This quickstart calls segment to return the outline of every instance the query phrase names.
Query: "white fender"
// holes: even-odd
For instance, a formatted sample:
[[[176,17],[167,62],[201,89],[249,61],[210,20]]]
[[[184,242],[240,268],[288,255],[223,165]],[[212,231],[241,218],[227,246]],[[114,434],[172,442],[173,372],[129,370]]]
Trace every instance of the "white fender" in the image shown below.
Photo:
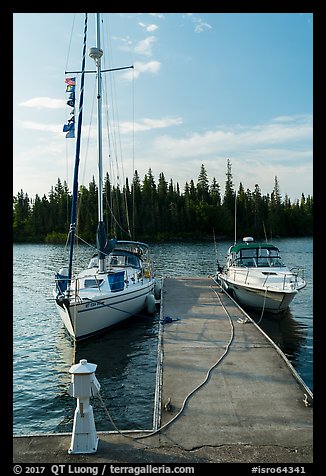
[[[152,315],[155,313],[156,307],[154,294],[151,294],[151,293],[147,295],[146,300],[146,305],[147,313],[151,315]]]
[[[161,298],[161,280],[155,280],[154,291],[155,299],[160,300]]]

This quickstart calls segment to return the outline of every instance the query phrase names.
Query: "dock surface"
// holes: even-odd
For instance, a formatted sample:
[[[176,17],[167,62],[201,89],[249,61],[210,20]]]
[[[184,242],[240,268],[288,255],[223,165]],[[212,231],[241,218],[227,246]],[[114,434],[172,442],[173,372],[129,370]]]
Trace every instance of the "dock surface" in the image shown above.
[[[221,289],[211,278],[164,278],[162,290],[161,319],[168,317],[173,320],[164,324],[161,339],[162,358],[159,423],[161,430],[150,436],[140,439],[134,438],[146,434],[97,432],[100,439],[97,453],[92,455],[67,455],[71,439],[70,435],[27,436],[14,438],[14,463],[44,462],[155,463],[202,463],[219,462],[286,463],[313,463],[313,410],[307,389],[295,375],[294,371],[267,337]]]

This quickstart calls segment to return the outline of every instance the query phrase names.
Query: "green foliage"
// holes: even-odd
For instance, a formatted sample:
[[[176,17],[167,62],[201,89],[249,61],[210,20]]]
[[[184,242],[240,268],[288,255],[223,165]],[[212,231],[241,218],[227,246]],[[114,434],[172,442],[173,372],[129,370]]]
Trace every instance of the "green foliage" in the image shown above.
[[[66,243],[67,239],[67,234],[60,233],[54,232],[50,232],[52,233],[49,233],[45,236],[44,241],[46,243],[62,244]]]
[[[263,196],[257,183],[253,191],[245,190],[241,182],[237,193],[234,188],[230,160],[227,160],[227,167],[224,197],[220,192],[220,186],[215,177],[210,184],[205,167],[201,165],[196,186],[194,180],[186,183],[183,193],[180,193],[179,183],[174,184],[172,179],[168,182],[161,171],[156,185],[151,168],[141,181],[136,170],[130,186],[127,178],[123,188],[111,185],[108,174],[105,179],[103,191],[104,205],[104,217],[109,234],[119,239],[137,239],[147,241],[185,240],[212,239],[213,234],[217,237],[230,238],[234,237],[235,207],[237,211],[237,236],[251,235],[258,239],[267,235],[269,239],[278,236],[312,236],[313,198],[302,194],[301,199],[292,204],[287,196],[282,200],[278,179],[276,177],[271,195]],[[35,242],[62,243],[66,241],[69,228],[72,198],[67,185],[58,178],[56,186],[52,187],[48,197],[36,195],[33,201],[21,190],[13,199],[13,238],[15,242]],[[86,241],[95,244],[97,224],[97,199],[98,189],[94,177],[88,187],[80,185],[78,199],[77,235]]]

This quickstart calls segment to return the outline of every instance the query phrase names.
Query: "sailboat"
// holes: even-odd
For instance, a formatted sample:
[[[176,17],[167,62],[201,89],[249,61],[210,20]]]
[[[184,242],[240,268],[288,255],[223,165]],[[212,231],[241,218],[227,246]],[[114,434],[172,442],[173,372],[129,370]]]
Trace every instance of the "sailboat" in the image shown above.
[[[155,311],[155,301],[156,284],[148,244],[141,241],[109,239],[103,217],[103,175],[102,152],[102,73],[107,71],[101,69],[101,59],[103,55],[100,30],[101,24],[100,14],[96,12],[96,46],[90,48],[88,53],[95,63],[95,71],[86,71],[87,13],[85,19],[79,102],[76,142],[70,229],[69,234],[69,256],[68,263],[55,274],[55,285],[53,293],[57,310],[69,335],[75,340],[81,340],[107,330],[140,313],[146,311],[152,315]],[[96,253],[92,252],[87,268],[77,271],[73,270],[74,249],[77,236],[76,229],[78,201],[78,175],[81,139],[85,77],[85,73],[96,73],[97,85],[97,132],[98,154],[98,222],[96,236]],[[67,84],[74,84],[74,78],[68,78]],[[65,130],[71,135],[71,122]],[[115,68],[120,70],[129,68]]]

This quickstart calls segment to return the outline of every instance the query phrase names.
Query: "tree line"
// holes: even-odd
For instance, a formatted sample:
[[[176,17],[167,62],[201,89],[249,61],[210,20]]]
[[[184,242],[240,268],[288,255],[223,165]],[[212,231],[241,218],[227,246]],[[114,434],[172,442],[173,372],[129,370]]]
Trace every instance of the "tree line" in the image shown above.
[[[282,197],[277,176],[274,177],[274,186],[271,194],[263,195],[257,183],[254,190],[245,189],[241,182],[235,191],[233,180],[231,162],[227,159],[227,169],[223,196],[219,184],[215,178],[210,182],[204,165],[202,163],[196,183],[193,179],[186,183],[182,193],[178,183],[166,180],[163,172],[160,173],[156,184],[151,168],[141,181],[136,170],[131,183],[126,179],[122,187],[111,184],[109,174],[105,177],[103,190],[104,206],[104,219],[107,226],[109,237],[114,236],[119,239],[134,239],[152,242],[178,239],[187,240],[200,240],[216,238],[228,239],[234,236],[235,212],[236,216],[237,237],[251,235],[258,239],[268,237],[312,236],[313,197],[303,195],[292,203],[287,195]],[[13,199],[13,242],[45,242],[50,243],[65,242],[69,231],[72,196],[66,182],[58,179],[57,184],[51,187],[49,194],[41,197],[37,194],[33,200],[22,189]],[[98,189],[94,176],[88,187],[81,185],[78,192],[78,204],[77,235],[87,242],[94,243],[97,229],[97,209]]]

